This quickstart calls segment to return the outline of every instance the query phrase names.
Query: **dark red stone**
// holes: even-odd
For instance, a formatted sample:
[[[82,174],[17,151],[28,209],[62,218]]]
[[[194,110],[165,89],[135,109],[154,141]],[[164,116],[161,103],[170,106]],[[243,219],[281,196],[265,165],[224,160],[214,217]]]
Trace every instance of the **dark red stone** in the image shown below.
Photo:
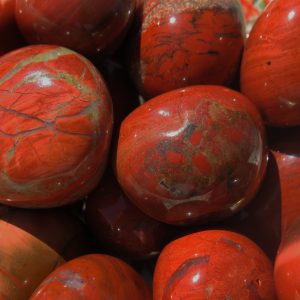
[[[28,299],[37,286],[41,283],[44,278],[66,259],[70,259],[89,252],[87,236],[81,223],[62,210],[46,210],[38,211],[17,209],[0,206],[0,269],[0,299]]]
[[[16,0],[16,14],[18,25],[28,42],[40,44],[39,43],[60,45],[70,48],[88,56],[95,56],[100,57],[114,52],[124,38],[131,21],[136,5],[135,0],[70,0],[66,1],[56,0],[47,1],[31,0]]]
[[[182,299],[186,300],[225,299],[236,299],[251,300],[258,299],[275,300],[275,294],[272,265],[269,260],[260,248],[250,240],[243,236],[229,231],[213,230],[209,230],[189,235],[174,241],[165,247],[159,258],[155,269],[153,286],[154,300],[178,300]]]
[[[137,92],[127,72],[123,66],[118,63],[111,60],[107,60],[101,64],[99,68],[104,78],[110,93],[112,99],[113,105],[114,123],[114,127],[116,131],[118,131],[121,123],[125,117],[139,105],[139,97]]]
[[[141,94],[148,99],[168,91],[181,87],[198,84],[210,84],[231,85],[238,70],[244,42],[244,22],[242,9],[238,0],[189,0],[185,1],[177,0],[150,0],[144,2],[142,15],[139,27],[132,35],[129,49],[131,73]]]
[[[300,271],[300,215],[289,227],[284,236],[276,259],[274,274],[277,296],[277,300],[293,300],[298,298],[300,294],[300,282],[299,284]]]
[[[300,214],[300,201],[299,203],[300,195],[300,127],[294,127],[296,128],[276,129],[272,130],[271,134],[269,134],[269,146],[276,161],[280,181],[276,187],[280,189],[281,207],[281,211],[282,229],[283,235],[288,228]]]
[[[259,246],[260,246],[272,261],[274,261],[278,250],[281,239],[281,193],[279,172],[276,160],[271,152],[268,158],[268,165],[265,177],[259,191],[251,203],[245,207],[242,211],[217,226],[238,232],[246,236],[255,242]]]
[[[161,221],[172,224],[187,224],[223,218],[236,212],[251,200],[257,191],[265,171],[267,155],[266,151],[264,129],[259,114],[251,102],[239,93],[222,87],[210,86],[196,86],[177,90],[162,95],[147,102],[131,113],[122,123],[118,145],[116,165],[118,181],[129,198],[143,211],[149,215]]]
[[[136,260],[141,259],[147,259],[156,256],[165,244],[170,240],[172,228],[155,220],[146,215],[139,210],[130,202],[122,191],[109,169],[95,192],[91,194],[86,202],[86,219],[92,231],[98,240],[109,253],[112,253]]]
[[[300,125],[300,92],[299,88],[300,74],[300,3],[296,0],[279,0],[271,2],[255,24],[247,41],[242,63],[241,74],[241,89],[244,94],[258,106],[267,124],[274,126],[296,126]]]
[[[2,206],[0,208],[0,219],[25,231],[50,247],[66,260],[69,260],[74,258],[89,251],[89,244],[88,237],[82,223],[66,211],[62,209],[34,210],[27,210]]]
[[[124,262],[114,257],[97,254],[80,257],[69,262],[58,268],[48,276],[31,297],[31,300],[47,299],[52,300],[76,300],[85,299],[96,300],[100,299],[129,300],[152,300],[150,291],[141,277],[128,265]]]
[[[90,192],[98,183],[103,173],[106,163],[112,131],[112,111],[110,95],[101,76],[90,62],[80,55],[68,49],[56,46],[37,45],[23,48],[7,54],[0,59],[0,166],[0,202],[13,206],[28,207],[48,207],[59,206],[79,200]]]
[[[0,38],[1,36],[0,45],[0,56],[16,48],[21,47],[24,43],[22,36],[18,29],[15,18],[15,0],[0,0]]]
[[[274,272],[277,295],[279,300],[297,299],[300,294],[300,286],[299,281],[300,271],[300,257],[299,253],[300,245],[300,161],[300,127],[285,129],[272,129],[270,136],[270,147],[277,162],[280,184],[282,208],[282,240],[275,263],[275,270]]]

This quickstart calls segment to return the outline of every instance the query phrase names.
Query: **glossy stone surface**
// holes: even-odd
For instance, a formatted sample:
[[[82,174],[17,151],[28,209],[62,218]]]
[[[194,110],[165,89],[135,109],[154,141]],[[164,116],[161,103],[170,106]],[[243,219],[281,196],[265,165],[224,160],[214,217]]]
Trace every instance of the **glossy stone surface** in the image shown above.
[[[73,258],[86,253],[87,243],[86,237],[82,226],[77,220],[61,210],[37,211],[15,209],[1,206],[0,212],[0,299],[27,300],[37,286],[41,283],[44,278],[66,259]]]
[[[265,171],[266,163],[266,153],[264,129],[259,114],[251,102],[241,94],[223,87],[209,86],[196,86],[177,90],[162,95],[145,103],[129,115],[121,125],[117,154],[116,167],[118,180],[128,197],[143,211],[149,215],[161,221],[172,224],[188,224],[222,218],[239,210],[252,199],[260,184]]]
[[[50,207],[63,205],[80,199],[93,189],[101,177],[104,169],[112,132],[112,116],[111,99],[101,76],[90,62],[74,52],[62,47],[37,45],[20,49],[3,56],[0,60],[0,139],[1,146],[0,155],[0,202],[10,205],[24,207]]]
[[[172,228],[149,217],[136,208],[128,199],[121,189],[113,175],[112,171],[108,170],[96,191],[91,194],[86,202],[86,219],[92,231],[100,243],[109,253],[113,253],[119,255],[135,260],[146,259],[156,256],[167,242],[170,240]]]
[[[258,106],[265,120],[269,125],[276,126],[295,126],[300,125],[300,93],[298,84],[300,79],[300,3],[296,0],[278,0],[270,3],[255,25],[246,44],[241,70],[241,91]]]
[[[281,203],[281,216],[282,230],[283,236],[288,228],[300,214],[300,205],[299,201],[300,195],[300,127],[294,127],[296,128],[274,129],[269,133],[269,146],[276,161],[280,182],[276,185],[279,187]]]
[[[96,300],[100,299],[121,300],[152,300],[150,291],[141,277],[128,265],[124,262],[116,258],[109,256],[96,254],[80,257],[65,264],[57,269],[47,277],[37,289],[30,299],[32,300],[45,299],[67,300],[70,299],[75,300],[83,299]]]
[[[274,262],[278,250],[281,239],[281,218],[282,214],[281,209],[281,195],[280,180],[278,166],[273,154],[270,152],[268,159],[268,164],[267,171],[259,191],[253,200],[239,213],[221,223],[216,224],[220,227],[232,230],[244,235],[254,241],[268,256]]]
[[[299,252],[300,246],[299,242],[300,232],[300,205],[299,201],[300,193],[300,127],[285,129],[273,129],[269,135],[270,147],[274,156],[276,159],[280,182],[279,186],[280,190],[282,207],[282,240],[275,263],[275,269],[274,274],[277,293],[279,300],[296,300],[300,293],[299,276],[300,259]]]
[[[300,273],[300,251],[299,253],[300,245],[300,219],[299,217],[291,224],[286,232],[281,244],[276,260],[274,274],[276,288],[278,300],[293,300],[298,298],[300,294],[300,285],[299,281]]]
[[[72,49],[88,56],[97,56],[101,57],[111,53],[116,49],[124,38],[133,15],[135,8],[135,0],[113,0],[109,1],[103,0],[70,0],[66,1],[56,0],[47,1],[31,0],[16,0],[16,16],[19,27],[29,43],[61,45]]]
[[[163,250],[159,258],[155,269],[154,278],[154,300],[196,300],[237,299],[250,300],[259,299],[274,300],[275,296],[272,265],[261,249],[250,240],[243,236],[229,231],[212,230],[201,232],[186,236],[171,243]]]
[[[0,47],[0,56],[8,52],[21,46],[24,42],[21,34],[18,29],[15,18],[15,0],[0,0],[0,42],[1,40]]]
[[[238,71],[244,40],[244,21],[241,7],[239,1],[235,0],[190,0],[186,1],[176,0],[152,0],[144,2],[140,26],[133,32],[129,49],[131,73],[141,94],[148,99],[174,89],[197,84],[211,84],[230,85]]]

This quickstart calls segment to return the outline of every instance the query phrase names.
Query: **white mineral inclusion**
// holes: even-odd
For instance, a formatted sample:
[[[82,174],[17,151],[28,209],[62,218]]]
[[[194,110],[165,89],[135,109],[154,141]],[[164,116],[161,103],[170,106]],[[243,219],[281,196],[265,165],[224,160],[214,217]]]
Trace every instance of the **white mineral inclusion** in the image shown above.
[[[197,273],[197,274],[193,276],[192,281],[193,283],[197,283],[201,277],[200,273]]]
[[[36,72],[31,72],[30,74],[26,76],[25,80],[27,83],[32,82],[36,83],[39,87],[48,87],[52,85],[52,81],[48,74],[44,72],[40,71],[34,71]]]
[[[176,23],[176,17],[172,16],[169,20],[170,24],[172,24]]]
[[[295,17],[296,13],[294,10],[291,10],[288,14],[288,20],[290,21]]]
[[[51,79],[50,79],[47,77],[42,77],[38,79],[38,85],[41,87],[48,87],[52,85],[52,83]]]

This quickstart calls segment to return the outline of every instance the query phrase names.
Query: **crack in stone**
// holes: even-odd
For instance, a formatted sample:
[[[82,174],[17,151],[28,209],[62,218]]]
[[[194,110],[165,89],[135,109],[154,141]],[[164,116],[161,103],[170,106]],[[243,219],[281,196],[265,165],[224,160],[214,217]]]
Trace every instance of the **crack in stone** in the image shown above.
[[[14,114],[23,118],[36,121],[42,125],[42,126],[33,129],[21,131],[14,134],[6,133],[0,129],[0,135],[10,138],[16,137],[17,139],[11,149],[6,152],[6,161],[9,163],[16,151],[17,144],[30,134],[44,130],[51,129],[55,137],[59,133],[69,135],[74,135],[92,138],[91,149],[84,158],[75,166],[71,169],[59,174],[49,176],[45,178],[38,178],[34,179],[29,182],[22,182],[12,180],[6,172],[2,170],[0,179],[11,193],[20,193],[28,195],[39,194],[45,193],[44,180],[58,180],[64,176],[68,176],[68,180],[64,183],[70,185],[77,181],[79,177],[75,175],[85,163],[86,164],[95,153],[97,144],[97,138],[101,133],[98,126],[100,115],[99,108],[99,104],[102,104],[101,93],[99,86],[101,86],[101,78],[91,63],[83,57],[65,48],[56,48],[52,50],[34,55],[20,62],[0,79],[0,85],[11,79],[15,75],[23,68],[31,64],[38,63],[44,63],[49,71],[42,74],[52,80],[63,81],[76,89],[79,94],[72,97],[71,100],[58,104],[56,109],[57,113],[53,121],[44,120],[29,114],[12,109],[25,95],[40,95],[44,97],[55,97],[56,94],[50,94],[39,91],[33,93],[25,91],[14,91],[29,82],[35,82],[38,78],[35,76],[27,78],[15,85],[13,89],[0,89],[0,92],[19,95],[8,108],[0,104],[0,109],[4,112]],[[69,132],[54,127],[58,119],[66,119],[81,115],[87,115],[90,119],[94,127],[94,131],[90,133]],[[72,55],[76,56],[87,65],[82,72],[79,78],[68,73],[49,66],[48,61],[56,59],[63,55]],[[57,115],[76,100],[88,104],[79,111],[79,112],[67,115]],[[83,81],[86,75],[88,70],[94,79],[94,83],[97,89],[94,92],[93,87],[86,85]],[[38,159],[44,164],[36,150],[29,140],[26,140]],[[93,173],[95,178],[99,172],[97,167]],[[55,74],[48,73],[53,70]],[[52,138],[51,145],[54,142]]]
[[[0,103],[0,110],[2,110],[2,111],[18,115],[19,116],[23,117],[27,119],[33,120],[41,123],[45,123],[45,121],[43,121],[43,120],[28,114],[21,112],[18,111],[10,108],[7,108],[3,106]]]
[[[2,135],[8,137],[17,137],[30,134],[33,133],[43,130],[47,128],[47,126],[42,126],[44,127],[33,128],[35,129],[26,130],[13,134],[7,133],[1,130],[0,131],[0,135]]]

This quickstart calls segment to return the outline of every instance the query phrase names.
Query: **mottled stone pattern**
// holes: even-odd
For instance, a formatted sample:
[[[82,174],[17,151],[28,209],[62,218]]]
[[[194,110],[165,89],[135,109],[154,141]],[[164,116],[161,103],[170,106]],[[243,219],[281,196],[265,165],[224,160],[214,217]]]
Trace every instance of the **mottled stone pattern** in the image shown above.
[[[237,72],[244,41],[244,23],[242,11],[239,2],[234,0],[222,1],[190,1],[168,0],[147,0],[143,6],[143,15],[139,29],[132,36],[130,47],[130,53],[131,73],[137,86],[145,98],[151,98],[165,92],[185,86],[197,84],[215,84],[230,85]]]
[[[250,101],[240,94],[225,88],[212,86],[196,86],[177,90],[162,95],[145,103],[126,118],[121,127],[117,155],[117,174],[119,182],[128,196],[138,207],[151,216],[166,223],[177,224],[183,224],[201,222],[231,214],[238,210],[251,200],[260,185],[265,169],[266,163],[266,152],[264,131],[260,117],[257,111]]]
[[[293,126],[300,126],[300,93],[299,89],[300,71],[300,3],[296,0],[280,0],[271,2],[255,24],[247,41],[241,67],[241,91],[251,99],[260,110],[267,124],[278,127]]]
[[[7,204],[25,207],[48,207],[62,205],[79,199],[85,195],[95,186],[103,172],[111,136],[112,126],[112,115],[111,100],[103,80],[91,63],[79,55],[65,48],[52,46],[29,46],[6,55],[0,59],[0,141],[1,145],[0,158],[0,201]]]
[[[95,300],[101,299],[122,300],[148,300],[152,299],[150,291],[142,277],[137,273],[128,265],[124,262],[116,258],[109,256],[96,254],[92,255],[83,256],[71,261],[60,267],[50,274],[37,289],[30,299],[33,300],[47,299],[52,300],[86,299]]]
[[[155,269],[154,278],[154,300],[206,299],[210,300],[220,299],[229,300],[233,299],[254,300],[274,300],[275,296],[272,267],[270,262],[261,249],[250,240],[243,236],[229,231],[211,230],[188,235],[171,243],[164,249],[159,258]]]
[[[136,4],[135,0],[70,0],[66,1],[56,0],[47,1],[31,0],[16,0],[16,16],[19,28],[29,43],[41,43],[60,45],[70,48],[90,57],[93,56],[102,57],[115,51],[122,41],[126,34],[134,14]]]

